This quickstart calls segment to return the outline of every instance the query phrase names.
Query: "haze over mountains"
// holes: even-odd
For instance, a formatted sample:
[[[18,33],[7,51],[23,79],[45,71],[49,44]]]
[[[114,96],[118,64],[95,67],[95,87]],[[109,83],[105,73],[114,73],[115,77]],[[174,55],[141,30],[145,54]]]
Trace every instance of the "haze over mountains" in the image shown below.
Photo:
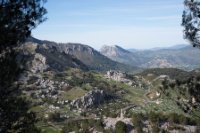
[[[177,45],[172,47],[164,48],[159,48],[144,50],[139,50],[133,49],[127,50],[122,48],[122,47],[116,45],[114,46],[103,46],[100,50],[102,54],[115,61],[116,61],[130,65],[139,66],[137,67],[146,68],[166,68],[171,67],[176,68],[189,69],[187,70],[193,69],[199,67],[200,63],[199,54],[200,56],[200,50],[192,47],[193,46],[181,45]]]

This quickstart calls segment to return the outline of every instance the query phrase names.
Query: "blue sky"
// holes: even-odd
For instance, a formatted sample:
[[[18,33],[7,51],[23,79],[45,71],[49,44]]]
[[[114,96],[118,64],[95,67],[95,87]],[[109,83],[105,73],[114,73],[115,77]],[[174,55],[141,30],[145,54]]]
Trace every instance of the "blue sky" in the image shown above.
[[[117,45],[121,46],[125,48],[132,48],[143,49],[155,47],[165,47],[174,45],[179,44],[185,44],[188,42],[182,38],[183,36],[181,24],[181,19],[183,8],[183,0],[56,0],[49,0],[45,5],[48,11],[48,15],[47,13],[48,20],[33,30],[33,36],[39,39],[45,40],[49,40],[59,42],[70,42],[81,43],[86,44],[98,49],[103,45]]]

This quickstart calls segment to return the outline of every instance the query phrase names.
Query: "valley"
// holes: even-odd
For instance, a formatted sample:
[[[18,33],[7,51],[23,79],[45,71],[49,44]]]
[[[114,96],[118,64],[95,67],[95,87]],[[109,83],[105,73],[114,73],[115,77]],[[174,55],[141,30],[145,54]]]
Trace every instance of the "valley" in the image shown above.
[[[116,61],[126,64],[135,66],[146,69],[151,68],[176,68],[183,69],[188,71],[193,69],[198,68],[199,64],[200,61],[198,57],[200,53],[199,49],[194,48],[186,45],[179,45],[172,47],[163,48],[159,48],[139,50],[136,49],[132,50],[127,50],[121,47],[116,45],[114,46],[106,46],[106,45],[101,48],[100,52],[104,55],[113,60]]]
[[[200,102],[199,95],[200,72],[197,68],[192,71],[186,71],[175,68],[158,68],[143,70],[136,67],[127,66],[130,69],[126,69],[125,65],[116,62],[111,60],[94,50],[82,45],[71,44],[61,45],[44,41],[37,40],[33,42],[28,42],[22,46],[23,51],[19,48],[19,55],[17,58],[19,62],[24,61],[23,68],[25,70],[20,76],[18,81],[23,91],[23,95],[31,102],[31,111],[35,112],[38,119],[37,125],[42,133],[59,133],[78,132],[83,133],[94,132],[98,133],[102,132],[108,133],[117,131],[119,121],[125,123],[127,132],[154,132],[158,131],[167,132],[194,132],[198,131],[200,114]],[[86,55],[91,59],[96,58],[88,62]],[[124,70],[120,67],[124,66]],[[99,57],[92,57],[97,55]],[[106,64],[105,61],[110,63]],[[88,56],[88,50],[90,56]]]
[[[109,0],[67,0],[60,1],[50,0],[0,0],[0,122],[0,133],[200,133],[200,28],[200,1],[196,0],[171,0],[165,1],[157,0],[151,1],[147,0],[139,1],[129,0],[123,1]]]

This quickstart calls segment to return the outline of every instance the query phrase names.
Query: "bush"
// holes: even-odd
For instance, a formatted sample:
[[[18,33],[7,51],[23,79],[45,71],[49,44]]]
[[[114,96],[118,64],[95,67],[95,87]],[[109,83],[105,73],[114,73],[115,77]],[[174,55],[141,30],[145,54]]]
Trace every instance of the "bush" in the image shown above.
[[[185,128],[181,126],[176,125],[172,125],[167,129],[172,130],[186,131],[185,130]]]
[[[60,121],[61,120],[60,115],[60,113],[58,112],[53,112],[55,113],[50,113],[48,119],[48,120],[53,121]]]
[[[78,132],[84,133],[88,133],[90,128],[94,128],[94,129],[99,131],[103,131],[103,124],[101,120],[86,119],[84,120],[68,121],[62,129],[62,132],[60,133],[68,133],[73,131]]]
[[[150,112],[149,115],[149,119],[151,122],[151,123],[155,125],[156,124],[159,122],[159,115],[154,112]]]
[[[141,115],[140,114],[136,114],[134,115],[133,116],[132,121],[134,126],[137,133],[143,133],[143,129],[142,131],[143,126],[142,119],[143,119]]]
[[[159,127],[157,125],[153,125],[155,126],[152,126],[152,133],[159,133],[160,131]]]
[[[120,121],[118,121],[115,126],[116,128],[116,133],[126,133],[126,124],[124,122]]]

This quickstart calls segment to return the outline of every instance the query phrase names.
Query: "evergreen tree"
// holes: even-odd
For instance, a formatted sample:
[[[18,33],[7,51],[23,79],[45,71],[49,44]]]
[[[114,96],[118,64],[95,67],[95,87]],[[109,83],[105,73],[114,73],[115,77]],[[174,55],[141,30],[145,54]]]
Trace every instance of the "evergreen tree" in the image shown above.
[[[120,121],[118,121],[115,126],[116,128],[116,133],[126,133],[126,124],[124,122]]]
[[[184,37],[190,41],[190,42],[194,47],[197,46],[199,47],[200,45],[200,2],[199,2],[196,0],[185,0],[184,2],[185,8],[183,12],[182,19],[182,26],[184,26]]]
[[[46,9],[42,5],[46,2],[43,0],[0,0],[0,132],[5,133],[34,133],[38,131],[34,125],[36,121],[34,113],[28,111],[30,107],[29,106],[29,102],[24,99],[21,95],[21,92],[17,83],[17,78],[22,70],[20,70],[17,64],[16,60],[17,52],[14,50],[27,39],[26,38],[30,36],[32,30],[39,24],[45,20]]]

